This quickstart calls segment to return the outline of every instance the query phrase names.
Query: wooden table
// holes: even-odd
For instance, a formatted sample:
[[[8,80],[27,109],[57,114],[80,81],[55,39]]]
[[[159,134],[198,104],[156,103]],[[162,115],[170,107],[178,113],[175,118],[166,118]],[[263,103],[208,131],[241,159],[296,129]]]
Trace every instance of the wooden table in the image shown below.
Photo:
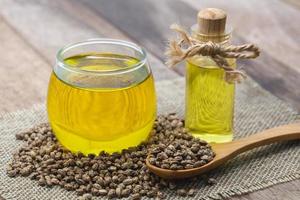
[[[156,80],[163,80],[176,78],[184,74],[183,68],[179,67],[172,71],[165,67],[163,54],[167,40],[172,34],[168,28],[171,23],[175,22],[189,26],[195,23],[197,10],[206,7],[217,7],[225,9],[229,14],[229,19],[235,28],[233,43],[240,44],[249,42],[258,44],[262,49],[262,55],[257,60],[241,62],[248,74],[270,92],[289,103],[300,111],[300,68],[299,64],[300,44],[300,4],[295,0],[287,0],[283,1],[277,0],[251,0],[247,1],[231,0],[224,1],[212,0],[205,0],[199,1],[189,0],[88,0],[0,0],[0,53],[1,57],[0,78],[1,82],[0,87],[0,113],[9,112],[30,107],[32,104],[45,102],[48,80],[55,58],[56,51],[66,44],[91,38],[102,37],[116,38],[132,41],[148,49],[148,55]],[[231,198],[236,200],[265,199],[277,200],[290,199],[296,200],[300,198],[300,180],[296,180],[245,195]]]

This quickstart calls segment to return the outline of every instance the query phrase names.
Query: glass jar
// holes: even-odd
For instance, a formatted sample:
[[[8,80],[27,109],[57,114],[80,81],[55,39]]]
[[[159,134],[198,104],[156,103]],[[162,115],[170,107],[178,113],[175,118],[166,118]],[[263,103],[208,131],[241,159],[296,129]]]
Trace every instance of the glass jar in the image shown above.
[[[152,128],[156,115],[156,100],[154,82],[150,67],[147,61],[146,52],[140,47],[135,44],[125,41],[109,39],[95,39],[77,43],[64,47],[57,53],[56,62],[50,79],[48,92],[47,107],[49,122],[57,138],[62,145],[73,152],[81,152],[85,154],[97,154],[101,151],[112,153],[132,146],[136,146],[147,138]]]

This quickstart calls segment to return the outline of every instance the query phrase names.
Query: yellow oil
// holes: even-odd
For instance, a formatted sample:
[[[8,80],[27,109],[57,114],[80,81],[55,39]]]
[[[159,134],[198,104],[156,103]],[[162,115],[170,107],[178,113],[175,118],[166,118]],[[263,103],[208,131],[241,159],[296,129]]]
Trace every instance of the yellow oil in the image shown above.
[[[53,72],[51,76],[49,85],[47,107],[49,120],[56,136],[62,145],[74,152],[80,151],[85,154],[91,153],[96,154],[103,150],[110,153],[118,151],[132,146],[136,146],[147,138],[154,122],[156,114],[156,100],[153,79],[151,73],[146,74],[137,72],[125,77],[120,76],[116,79],[120,82],[112,87],[106,87],[116,80],[108,76],[99,78],[87,75],[83,76],[76,75],[76,73],[63,77],[63,80]],[[113,54],[82,54],[70,57],[64,60],[64,62],[76,68],[92,73],[130,68],[136,64],[138,60],[134,58],[126,56]],[[88,85],[93,85],[93,87],[88,87]]]
[[[234,101],[234,93],[235,89],[234,84],[230,84],[224,81],[224,70],[220,69],[211,58],[202,56],[195,56],[187,61],[186,66],[186,102],[185,125],[188,130],[195,136],[210,142],[216,142],[218,143],[231,141],[233,138],[233,123]],[[236,64],[235,59],[228,59],[228,63],[234,68]]]

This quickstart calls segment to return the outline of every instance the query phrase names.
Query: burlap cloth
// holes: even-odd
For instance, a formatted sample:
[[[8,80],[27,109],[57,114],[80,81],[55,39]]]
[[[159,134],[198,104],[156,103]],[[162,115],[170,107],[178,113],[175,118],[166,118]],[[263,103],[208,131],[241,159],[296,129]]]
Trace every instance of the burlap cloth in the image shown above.
[[[275,144],[259,148],[241,155],[224,165],[209,173],[209,176],[217,179],[217,184],[213,186],[208,186],[201,180],[194,182],[185,183],[198,189],[195,199],[223,199],[230,196],[242,194],[268,187],[275,184],[300,178],[300,141],[289,141]],[[15,134],[20,131],[31,127],[47,120],[44,105],[37,105],[28,110],[19,111],[14,113],[0,115],[0,195],[6,199],[23,200],[35,200],[57,199],[61,200],[77,199],[75,192],[68,192],[58,187],[50,188],[38,186],[36,182],[24,177],[10,178],[5,173],[6,164],[11,158],[12,153],[21,145],[21,142],[15,140]],[[299,118],[296,111],[289,106],[260,87],[250,79],[237,87],[236,105],[235,114],[236,118],[235,123],[235,139],[258,132],[265,129],[292,122]],[[181,78],[173,81],[162,81],[157,83],[156,86],[158,97],[158,109],[159,113],[177,112],[183,117],[184,103],[184,80]],[[181,199],[168,190],[168,199]]]

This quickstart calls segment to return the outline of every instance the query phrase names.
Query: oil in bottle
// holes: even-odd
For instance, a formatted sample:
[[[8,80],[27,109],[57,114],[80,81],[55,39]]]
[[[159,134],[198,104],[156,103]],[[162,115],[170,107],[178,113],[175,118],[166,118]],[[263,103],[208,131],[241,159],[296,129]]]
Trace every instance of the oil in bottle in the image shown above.
[[[227,83],[224,79],[224,70],[217,66],[217,65],[210,56],[205,56],[197,55],[186,60],[186,98],[185,121],[186,128],[195,136],[210,142],[227,142],[232,140],[233,136],[233,124],[234,102],[234,97],[235,89],[234,84]],[[199,41],[204,42],[212,41],[224,45],[228,45],[229,34],[225,32],[226,13],[219,9],[204,9],[198,13],[198,25],[194,25],[192,28],[192,36]],[[227,59],[228,64],[235,69],[236,62],[235,59]]]

